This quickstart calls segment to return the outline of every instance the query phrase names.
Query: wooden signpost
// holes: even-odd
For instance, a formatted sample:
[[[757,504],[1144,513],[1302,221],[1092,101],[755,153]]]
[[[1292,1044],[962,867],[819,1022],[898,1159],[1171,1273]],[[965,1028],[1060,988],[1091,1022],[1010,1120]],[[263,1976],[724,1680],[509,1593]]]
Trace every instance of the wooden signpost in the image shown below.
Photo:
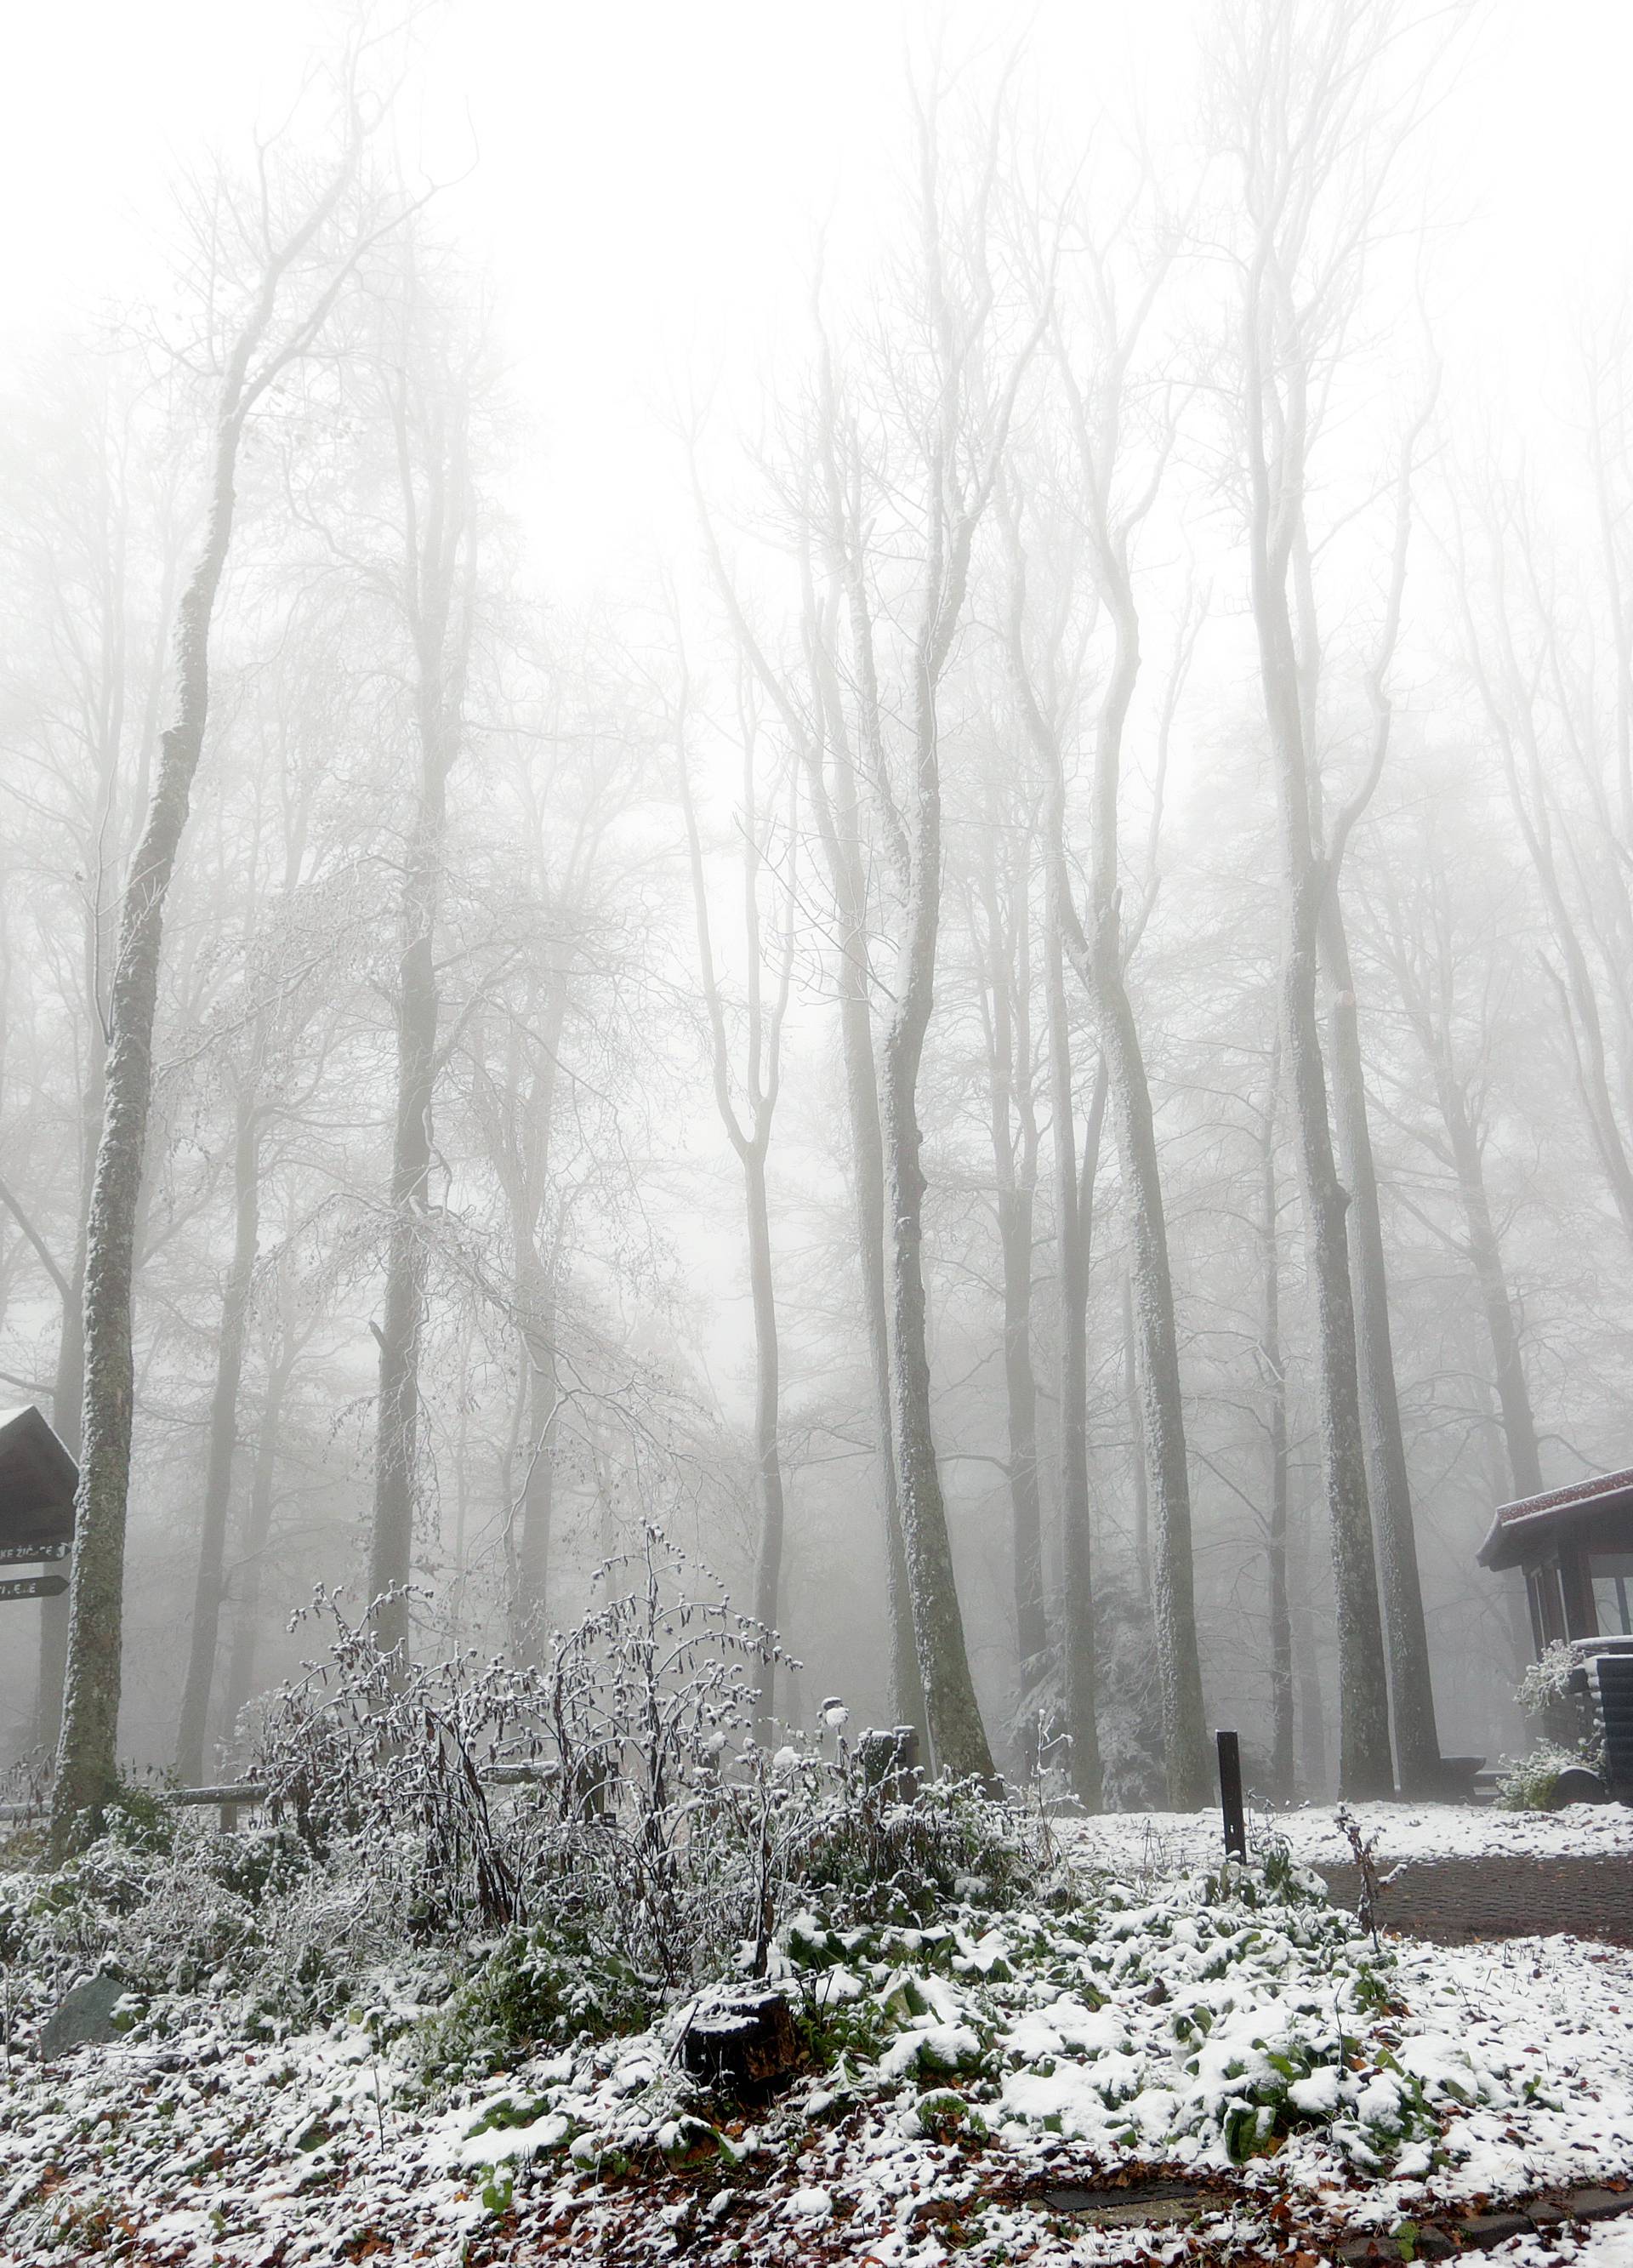
[[[69,1588],[68,1578],[59,1575],[44,1575],[26,1578],[0,1580],[0,1601],[37,1598],[42,1599],[63,1595]]]
[[[59,1561],[68,1557],[70,1545],[66,1541],[48,1544],[8,1545],[0,1548],[0,1564],[33,1563]]]
[[[1234,1730],[1220,1730],[1216,1734],[1225,1845],[1227,1856],[1247,1862],[1247,1848],[1239,1737]]]
[[[71,1549],[77,1464],[37,1407],[0,1413],[0,1565],[45,1563],[64,1560]],[[65,1574],[40,1574],[0,1580],[0,1602],[61,1597],[70,1587]]]

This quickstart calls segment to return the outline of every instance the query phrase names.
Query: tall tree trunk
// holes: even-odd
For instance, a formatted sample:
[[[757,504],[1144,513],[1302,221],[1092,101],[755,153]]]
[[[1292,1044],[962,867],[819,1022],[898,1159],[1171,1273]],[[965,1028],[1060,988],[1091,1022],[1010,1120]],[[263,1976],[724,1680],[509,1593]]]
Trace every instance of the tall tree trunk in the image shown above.
[[[1188,1466],[1171,1275],[1154,1126],[1136,1027],[1121,976],[1121,952],[1114,915],[1107,945],[1097,943],[1091,955],[1101,1008],[1100,1027],[1130,1214],[1131,1269],[1143,1427],[1154,1516],[1151,1594],[1158,1646],[1168,1801],[1173,1809],[1196,1809],[1208,1800],[1209,1775],[1194,1598],[1194,1570]]]
[[[246,422],[259,398],[314,343],[362,247],[352,248],[274,350],[261,352],[279,312],[280,291],[290,268],[314,247],[352,180],[358,153],[355,107],[342,157],[298,224],[277,248],[268,247],[246,317],[227,350],[217,400],[204,537],[178,609],[174,644],[173,723],[164,732],[145,819],[127,873],[109,1003],[105,1110],[88,1219],[85,1299],[85,1421],[71,1588],[68,1672],[51,1819],[51,1849],[59,1856],[69,1848],[82,1817],[95,1822],[117,1785],[117,1736],[121,1673],[123,1579],[134,1389],[132,1336],[135,1244],[152,1089],[152,1048],[167,895],[182,840],[209,715],[210,630],[232,533],[237,459]]]
[[[1013,1188],[999,1192],[997,1211],[1004,1285],[1004,1340],[1009,1484],[1013,1552],[1013,1588],[1021,1694],[1025,1695],[1035,1679],[1048,1640],[1044,1597],[1036,1414],[1036,1382],[1031,1352],[1033,1197],[1030,1188]]]
[[[1042,1666],[1047,1643],[1037,1438],[1036,1382],[1032,1354],[1033,1241],[1038,1138],[1033,1079],[1031,1031],[1030,830],[1005,823],[1008,807],[995,795],[984,829],[977,892],[971,895],[968,919],[981,960],[980,982],[987,1051],[988,1101],[1003,1289],[1003,1340],[1018,1697],[1022,1714]],[[1006,887],[1000,881],[997,845],[1016,836],[1021,848],[1010,858]],[[1024,1742],[1029,1769],[1031,1744]]]
[[[756,1355],[754,1439],[757,1484],[761,1512],[755,1571],[754,1617],[769,1630],[778,1625],[785,1519],[784,1498],[779,1442],[780,1354],[773,1280],[769,1222],[763,1146],[755,1146],[745,1159],[750,1278]],[[760,1707],[769,1723],[776,1712],[772,1664],[766,1664]]]
[[[859,448],[852,446],[846,479],[839,471],[838,422],[828,355],[822,355],[819,486],[828,490],[813,525],[847,597],[854,648],[857,770],[877,816],[894,902],[889,912],[894,971],[877,1060],[894,1475],[917,1660],[935,1761],[955,1773],[992,1779],[991,1757],[969,1668],[933,1433],[923,1250],[924,1182],[916,1093],[935,980],[941,882],[938,686],[965,612],[972,544],[997,481],[1017,395],[1037,334],[1012,358],[995,403],[986,352],[994,301],[970,253],[985,247],[997,138],[989,144],[982,191],[959,217],[967,234],[954,253],[940,172],[938,92],[917,114],[919,310],[931,352],[913,381],[927,387],[923,409],[909,409],[901,429],[923,476],[915,500],[923,517],[911,536],[917,594],[900,765],[891,766],[874,660],[872,615],[877,594],[867,572],[872,504]],[[832,659],[812,654],[820,725],[792,702],[748,630],[710,536],[711,558],[743,646],[810,773],[820,777],[819,735],[839,740],[846,700],[831,697]],[[808,600],[806,628],[815,644],[822,634]]]
[[[507,1510],[501,1537],[512,1649],[519,1660],[528,1660],[539,1642],[539,1628],[529,1609],[522,1582],[521,1558],[515,1515],[519,1504],[516,1486],[517,1462],[526,1431],[533,1390],[533,1357],[524,1340],[515,1388],[511,1396],[506,1436],[497,1459],[501,1498]],[[523,1497],[525,1500],[527,1475],[523,1469]],[[610,1557],[610,1546],[601,1556]]]
[[[106,975],[115,950],[107,893],[108,875],[119,864],[121,767],[129,674],[127,632],[127,499],[121,477],[117,497],[105,486],[105,512],[112,536],[101,591],[97,724],[93,740],[97,781],[82,852],[86,876],[79,945],[84,1008],[85,1058],[81,1077],[77,1186],[72,1259],[65,1279],[59,1280],[62,1315],[53,1391],[53,1426],[77,1460],[82,1442],[85,1355],[83,1307],[89,1216],[106,1091]],[[70,1600],[66,1595],[43,1601],[33,1744],[55,1754],[60,1738],[69,1638]],[[145,804],[147,755],[161,716],[178,555],[173,539],[163,545],[154,638],[137,731],[136,806]]]
[[[1333,1154],[1314,1000],[1313,877],[1306,873],[1293,881],[1283,985],[1283,1027],[1298,1128],[1306,1226],[1315,1298],[1321,1465],[1331,1537],[1338,1646],[1341,1794],[1350,1799],[1386,1795],[1393,1789],[1387,1677],[1359,1406],[1355,1328],[1344,1221],[1348,1199],[1339,1182]]]
[[[809,713],[796,703],[753,633],[725,564],[694,462],[694,490],[712,573],[754,678],[776,706],[800,762],[828,874],[835,927],[834,963],[850,1138],[853,1194],[886,1543],[892,1705],[897,1723],[913,1727],[928,1754],[930,1728],[915,1635],[895,1450],[885,1210],[886,1175],[871,992],[871,907],[858,813],[860,770],[846,725],[845,699],[830,640],[837,582],[842,585],[856,653],[862,736],[869,742],[875,800],[883,801],[877,686],[857,516],[839,460],[837,406],[831,359],[825,344],[819,361],[820,424],[815,455],[822,502],[817,522],[833,568],[828,600],[819,607],[808,549],[801,556],[805,641],[813,697]]]
[[[476,541],[468,453],[469,407],[462,378],[445,363],[434,337],[418,331],[424,305],[410,244],[403,269],[403,340],[385,377],[397,453],[401,509],[401,606],[413,658],[417,777],[400,898],[396,1029],[397,1052],[386,1278],[380,1327],[374,1486],[368,1572],[377,1645],[404,1660],[412,1637],[408,1599],[420,1471],[421,1359],[429,1233],[433,1108],[439,1071],[440,994],[436,954],[445,859],[448,780],[463,740],[465,685],[470,650]]]
[[[243,1552],[238,1564],[233,1632],[223,1706],[223,1720],[229,1740],[234,1735],[242,1712],[254,1692],[260,1640],[263,1568],[270,1537],[284,1398],[294,1366],[294,1350],[287,1348],[269,1364],[256,1443]]]
[[[915,762],[905,799],[910,860],[904,917],[895,965],[894,1008],[885,1032],[880,1064],[880,1122],[886,1173],[886,1240],[890,1281],[894,1440],[916,1644],[936,1762],[954,1775],[993,1782],[996,1776],[970,1671],[934,1439],[923,1248],[924,1184],[916,1095],[924,1040],[932,1003],[940,905],[941,814],[937,668],[929,659],[930,622],[915,663]]]
[[[1348,1241],[1356,1309],[1358,1377],[1366,1476],[1379,1545],[1397,1769],[1404,1793],[1431,1793],[1438,1784],[1440,1754],[1417,1555],[1415,1520],[1395,1374],[1378,1181],[1372,1144],[1355,983],[1336,882],[1324,893],[1320,913],[1321,948],[1330,982],[1328,1041],[1339,1141],[1349,1191]]]
[[[1092,1175],[1086,1164],[1080,1180],[1077,1152],[1070,1044],[1064,966],[1063,788],[1057,777],[1049,782],[1045,873],[1044,954],[1053,1192],[1057,1238],[1058,1484],[1063,1547],[1062,1682],[1070,1791],[1085,1811],[1097,1812],[1104,1798],[1097,1709],[1092,1523],[1088,1476],[1086,1324],[1088,1265],[1084,1190],[1092,1201]],[[1104,1058],[1100,1058],[1085,1152],[1097,1154],[1106,1094]]]
[[[1070,1792],[1084,1809],[1099,1811],[1105,1795],[1097,1710],[1092,1518],[1087,1454],[1087,1313],[1091,1213],[1107,1090],[1107,1063],[1101,1049],[1080,1165],[1077,1153],[1072,1057],[1065,976],[1069,927],[1075,922],[1066,858],[1065,769],[1057,715],[1039,697],[1028,654],[1026,563],[1016,502],[1006,489],[1000,493],[1000,515],[1011,569],[1005,628],[1009,679],[1043,780],[1044,983],[1053,1199],[1057,1244],[1058,1485],[1063,1548],[1062,1686]]]
[[[1475,1273],[1493,1359],[1494,1380],[1514,1496],[1520,1499],[1541,1493],[1544,1487],[1538,1439],[1521,1344],[1500,1246],[1486,1190],[1481,1141],[1467,1104],[1447,1064],[1437,1064],[1437,1086],[1462,1204],[1468,1257]]]
[[[1290,1504],[1288,1560],[1291,1599],[1293,1613],[1293,1656],[1297,1699],[1297,1724],[1300,1782],[1299,1793],[1308,1800],[1323,1800],[1329,1793],[1328,1749],[1311,1583],[1310,1529],[1313,1508],[1306,1502],[1295,1508]]]
[[[993,1782],[995,1773],[970,1672],[934,1440],[923,1259],[923,1211],[925,1184],[920,1160],[922,1137],[916,1108],[916,1071],[923,1035],[910,1006],[908,1017],[894,1019],[885,1045],[881,1112],[888,1207],[894,1440],[916,1652],[936,1763],[956,1776]],[[905,994],[910,1004],[920,987],[910,982]]]
[[[1366,92],[1389,33],[1384,18],[1349,0],[1342,8],[1300,15],[1236,7],[1216,50],[1217,114],[1231,163],[1240,167],[1239,416],[1250,593],[1270,769],[1278,810],[1284,934],[1280,979],[1283,1064],[1298,1165],[1313,1301],[1320,1468],[1331,1541],[1338,1652],[1341,1793],[1351,1800],[1387,1795],[1393,1785],[1387,1669],[1361,1416],[1355,1312],[1345,1220],[1349,1200],[1336,1171],[1317,1005],[1321,906],[1341,864],[1347,836],[1377,777],[1340,815],[1320,850],[1312,804],[1313,755],[1306,733],[1305,688],[1292,621],[1291,570],[1304,535],[1311,445],[1376,210],[1364,200],[1352,218],[1335,197],[1360,182],[1375,197],[1395,149],[1366,129]]]
[[[569,1002],[569,980],[553,968],[545,987],[530,1082],[525,1079],[520,1035],[514,1026],[503,1106],[504,1130],[498,1173],[507,1197],[519,1307],[519,1331],[523,1373],[517,1403],[516,1440],[526,1437],[527,1462],[522,1482],[520,1539],[511,1554],[508,1591],[511,1644],[517,1660],[539,1661],[545,1638],[555,1499],[554,1483],[560,1400],[557,1347],[558,1265],[557,1231],[546,1236],[561,1047]],[[513,1476],[513,1454],[507,1461],[506,1503]]]
[[[202,1784],[211,1692],[217,1663],[226,1536],[232,1494],[232,1466],[238,1435],[239,1399],[259,1231],[260,1189],[260,1118],[253,1076],[246,1073],[237,1097],[234,1149],[234,1245],[224,1289],[214,1388],[210,1403],[208,1458],[188,1658],[180,1712],[175,1764],[177,1778],[183,1786]]]
[[[893,1709],[897,1724],[912,1727],[928,1748],[929,1723],[914,1634],[910,1594],[898,1493],[892,1421],[891,1369],[884,1224],[885,1180],[878,1092],[866,997],[841,995],[841,1018],[850,1132],[857,1229],[885,1527]],[[842,945],[841,961],[850,958]]]
[[[747,958],[746,1062],[741,1081],[747,1108],[740,1113],[733,1098],[730,1046],[714,957],[702,841],[690,784],[687,742],[690,688],[682,658],[682,682],[675,728],[678,784],[688,844],[700,970],[709,1024],[712,1080],[718,1116],[742,1170],[755,1353],[754,1457],[758,1521],[754,1583],[754,1618],[770,1631],[778,1622],[785,1519],[779,1434],[780,1358],[765,1167],[780,1086],[780,1043],[791,979],[792,931],[785,932],[779,985],[769,1009],[764,1001],[761,933],[758,892],[761,862],[754,755],[757,736],[746,703],[739,701],[743,747],[741,835],[743,930]],[[766,1660],[755,1704],[756,1738],[769,1742],[776,1712],[776,1661]]]
[[[859,833],[855,768],[842,740],[840,704],[824,640],[813,637],[823,708],[836,748],[835,777],[829,784],[820,743],[807,744],[805,770],[828,872],[837,924],[835,966],[850,1134],[856,1227],[873,1403],[886,1557],[892,1705],[897,1723],[912,1727],[928,1749],[929,1726],[914,1632],[893,1434],[888,1297],[885,1256],[885,1173],[869,990],[869,915]]]
[[[410,1617],[406,1589],[411,1576],[418,1469],[421,1346],[423,1319],[427,1190],[432,1156],[432,1110],[437,1072],[439,995],[434,955],[445,810],[445,771],[438,735],[423,737],[417,814],[410,840],[400,914],[401,945],[396,1006],[397,1064],[386,1268],[382,1322],[379,1329],[379,1372],[373,1506],[368,1574],[378,1646],[388,1654],[409,1646]]]
[[[1148,1079],[1126,978],[1121,909],[1118,818],[1122,738],[1139,667],[1138,627],[1126,563],[1114,542],[1102,539],[1100,573],[1115,629],[1115,659],[1096,726],[1091,924],[1087,940],[1070,910],[1065,932],[1074,960],[1095,1002],[1129,1210],[1133,1305],[1138,1346],[1137,1371],[1154,1528],[1151,1595],[1158,1648],[1167,1796],[1172,1808],[1189,1810],[1208,1801],[1210,1786],[1195,1609],[1192,1525],[1177,1331],[1163,1192]]]
[[[1345,1223],[1348,1201],[1335,1160],[1316,1004],[1319,923],[1329,876],[1314,852],[1297,664],[1287,600],[1289,530],[1275,541],[1266,465],[1250,446],[1252,592],[1262,686],[1280,810],[1284,895],[1281,1000],[1282,1042],[1298,1146],[1315,1310],[1320,1456],[1332,1547],[1339,1660],[1341,1793],[1350,1800],[1387,1794],[1392,1789],[1387,1684],[1360,1413],[1355,1320]],[[1256,367],[1257,339],[1250,338],[1250,367]]]
[[[1289,1477],[1286,1383],[1280,1322],[1279,1212],[1276,1150],[1276,1123],[1280,1048],[1274,1048],[1261,1140],[1261,1198],[1262,1309],[1260,1351],[1264,1384],[1268,1510],[1266,1524],[1268,1612],[1270,1697],[1270,1792],[1276,1801],[1291,1801],[1294,1786],[1294,1707],[1292,1632],[1289,1591]]]
[[[53,1852],[65,1852],[83,1814],[96,1821],[117,1785],[116,1749],[121,1675],[123,1581],[134,1384],[132,1335],[135,1242],[152,1088],[152,1050],[166,896],[185,828],[209,712],[209,643],[212,615],[231,538],[244,373],[253,341],[243,336],[222,398],[205,539],[178,615],[174,723],[164,732],[152,797],[125,883],[110,1003],[105,1110],[87,1224],[85,1295],[84,1427],[71,1582],[68,1667],[50,1830]]]
[[[468,1396],[460,1396],[453,1449],[454,1504],[454,1533],[452,1556],[452,1575],[448,1588],[448,1643],[450,1656],[458,1656],[463,1651],[469,1573],[468,1533],[471,1491],[470,1459],[470,1408]],[[467,1330],[460,1351],[462,1366],[467,1364],[473,1335]]]
[[[1140,1597],[1149,1608],[1151,1598],[1148,1465],[1139,1381],[1137,1338],[1135,1328],[1132,1278],[1125,1270],[1122,1280],[1123,1394],[1129,1446],[1129,1482],[1133,1547]]]
[[[527,1428],[529,1461],[523,1485],[521,1533],[518,1552],[513,1625],[518,1659],[536,1661],[541,1658],[548,1625],[550,1554],[553,1535],[555,1500],[555,1434],[560,1403],[556,1361],[556,1295],[553,1254],[539,1266],[527,1302],[529,1321],[523,1339],[523,1359],[527,1367]]]

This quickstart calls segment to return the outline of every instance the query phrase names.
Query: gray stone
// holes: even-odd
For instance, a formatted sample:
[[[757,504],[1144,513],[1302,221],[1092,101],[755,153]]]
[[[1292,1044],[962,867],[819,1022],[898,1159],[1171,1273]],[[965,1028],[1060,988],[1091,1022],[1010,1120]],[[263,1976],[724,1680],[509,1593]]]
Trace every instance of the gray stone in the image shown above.
[[[1374,2235],[1351,2240],[1338,2250],[1337,2259],[1348,2268],[1360,2268],[1360,2264],[1382,2261],[1398,2263],[1403,2257],[1401,2238],[1393,2233],[1379,2233]],[[1459,2248],[1441,2229],[1429,2227],[1419,2228],[1412,2243],[1412,2257],[1418,2259],[1435,2260],[1455,2257]]]
[[[1172,2224],[1193,2220],[1210,2209],[1225,2210],[1231,2202],[1195,2183],[1159,2180],[1139,2184],[1113,2188],[1070,2184],[1048,2184],[1041,2192],[1041,2201],[1050,2211],[1084,2219],[1106,2227]]]
[[[1597,2220],[1633,2212],[1633,2191],[1611,2191],[1604,2188],[1588,2187],[1564,2194],[1560,2200],[1570,2218],[1585,2220]]]
[[[39,2053],[42,2060],[48,2060],[77,2045],[107,2043],[118,2035],[113,2014],[126,1989],[114,1978],[101,1973],[72,1987],[63,1997],[43,2026],[39,2039]]]
[[[1195,2220],[1208,2201],[1193,2198],[1166,2198],[1118,2204],[1107,2203],[1094,2207],[1074,2208],[1083,2218],[1104,2227],[1180,2224]]]
[[[1467,2246],[1479,2250],[1491,2249],[1513,2238],[1532,2233],[1533,2225],[1527,2214],[1522,2212],[1495,2211],[1460,2218],[1453,2225]]]

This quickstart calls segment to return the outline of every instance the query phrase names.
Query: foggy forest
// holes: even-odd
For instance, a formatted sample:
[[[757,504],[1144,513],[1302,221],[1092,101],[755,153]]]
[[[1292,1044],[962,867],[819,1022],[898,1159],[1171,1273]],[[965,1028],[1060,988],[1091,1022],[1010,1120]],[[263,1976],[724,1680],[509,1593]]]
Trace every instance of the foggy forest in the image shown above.
[[[1327,1821],[1336,1858],[1255,1845],[1198,1911],[1348,1866],[1364,1904],[1320,1909],[1356,1963],[1377,1955],[1380,1802],[1445,1842],[1519,1809],[1450,1804],[1532,1749],[1617,1792],[1613,1687],[1585,1734],[1583,1630],[1492,1521],[1633,1463],[1633,377],[1619,21],[1410,0],[1164,0],[1163,6],[620,10],[322,6],[261,26],[165,3],[144,40],[79,6],[41,32],[12,208],[0,385],[0,1399],[66,1460],[60,1544],[14,1543],[0,1466],[1,1582],[0,1743],[15,1881],[78,1884],[56,1906],[159,1920],[30,1924],[6,1874],[0,1948],[23,1992],[22,2054],[76,1977],[114,1977],[138,2041],[254,1954],[265,2040],[349,2006],[401,1951],[444,2043],[492,1948],[548,1941],[595,1982],[523,2029],[572,2066],[507,2120],[597,2189],[599,2257],[656,2260],[710,2220],[694,2182],[658,2235],[581,2143],[608,2036],[658,2036],[686,1994],[795,1973],[802,1927],[884,1928],[846,1869],[1004,1913],[1217,1815],[1216,1730],[1233,1727],[1254,1815]],[[141,2207],[98,2224],[66,2139],[46,2154],[74,2210],[29,2187],[46,2096],[8,2120],[4,2257],[354,2258]],[[1390,2142],[1308,2138],[1296,2113],[1203,2106],[1144,2159],[1345,2148],[1353,2176],[1430,2181],[1431,2077]],[[390,2257],[525,2258],[523,2197],[558,2178],[523,2151],[439,2244],[370,2203]],[[962,2166],[1019,2088],[942,2043],[911,2146]],[[847,2247],[785,2251],[849,2178],[806,2172],[771,2236],[719,2257],[936,2259],[860,2215]],[[1588,1640],[1632,1637],[1633,1546],[1603,1531],[1583,1579]],[[1575,2137],[1469,2195],[1527,2194],[1609,2161]],[[520,2036],[434,2066],[469,2117]],[[1633,1845],[1613,1803],[1558,1851],[1626,1872]],[[261,1911],[276,1900],[337,1963],[323,1995]],[[673,2069],[728,2088],[692,2001]],[[989,2034],[924,1984],[918,2033]],[[379,2015],[364,2139],[391,2148]],[[1203,2258],[1279,2257],[1243,2226]],[[710,2112],[722,2167],[757,2131]],[[55,194],[105,135],[95,188]],[[107,30],[77,125],[70,82]]]

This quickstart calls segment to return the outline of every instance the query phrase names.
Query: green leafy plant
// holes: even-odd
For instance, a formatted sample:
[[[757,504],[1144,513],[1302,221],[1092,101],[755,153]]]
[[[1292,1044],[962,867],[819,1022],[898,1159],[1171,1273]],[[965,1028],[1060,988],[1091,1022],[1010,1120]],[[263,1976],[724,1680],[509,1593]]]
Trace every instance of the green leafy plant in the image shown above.
[[[1559,1808],[1558,1784],[1563,1771],[1592,1765],[1588,1756],[1544,1741],[1524,1757],[1510,1764],[1498,1781],[1497,1800],[1502,1808],[1512,1811],[1547,1812]]]

